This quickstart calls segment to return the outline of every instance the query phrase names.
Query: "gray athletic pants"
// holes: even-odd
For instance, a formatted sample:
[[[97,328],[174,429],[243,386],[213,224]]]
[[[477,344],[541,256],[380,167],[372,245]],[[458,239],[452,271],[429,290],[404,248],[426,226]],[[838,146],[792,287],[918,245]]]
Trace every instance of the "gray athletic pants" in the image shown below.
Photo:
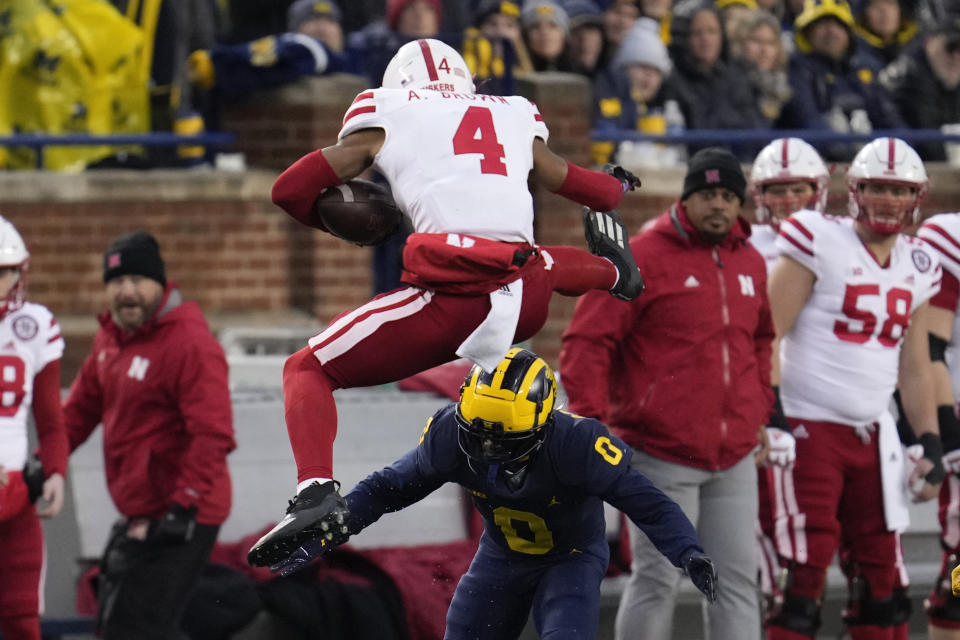
[[[635,449],[632,464],[667,495],[677,502],[696,528],[704,548],[716,565],[719,578],[718,602],[708,606],[704,599],[704,626],[709,640],[760,640],[760,628],[754,531],[758,507],[757,473],[752,453],[727,470],[713,472],[667,462]],[[675,600],[681,579],[688,579],[660,553],[631,521],[629,525],[633,558],[631,575],[621,599],[617,615],[615,636],[617,640],[671,640]]]

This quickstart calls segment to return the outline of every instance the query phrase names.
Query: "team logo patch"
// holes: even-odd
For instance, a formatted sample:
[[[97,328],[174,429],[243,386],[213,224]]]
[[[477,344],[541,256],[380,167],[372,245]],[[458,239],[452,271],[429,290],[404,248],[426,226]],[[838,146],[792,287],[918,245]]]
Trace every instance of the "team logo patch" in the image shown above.
[[[917,269],[922,273],[928,272],[932,265],[931,259],[927,253],[920,249],[914,249],[911,253],[912,260]]]
[[[12,328],[15,335],[20,339],[26,341],[33,339],[38,334],[38,325],[35,319],[29,316],[21,315],[14,319],[12,323]]]
[[[720,182],[719,171],[718,169],[711,169],[705,171],[705,179],[707,183],[716,183]]]

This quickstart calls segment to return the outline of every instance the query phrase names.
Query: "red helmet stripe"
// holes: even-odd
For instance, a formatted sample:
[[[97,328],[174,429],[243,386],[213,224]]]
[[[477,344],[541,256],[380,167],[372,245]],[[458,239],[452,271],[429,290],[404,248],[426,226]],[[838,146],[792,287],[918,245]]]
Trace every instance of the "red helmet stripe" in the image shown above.
[[[782,146],[782,154],[781,161],[783,170],[788,168],[788,138],[784,138]]]
[[[427,41],[421,38],[418,42],[427,68],[429,80],[432,81],[437,81],[439,78],[434,62],[431,50]]]
[[[895,138],[888,138],[888,170],[893,172],[894,168],[895,152]]]

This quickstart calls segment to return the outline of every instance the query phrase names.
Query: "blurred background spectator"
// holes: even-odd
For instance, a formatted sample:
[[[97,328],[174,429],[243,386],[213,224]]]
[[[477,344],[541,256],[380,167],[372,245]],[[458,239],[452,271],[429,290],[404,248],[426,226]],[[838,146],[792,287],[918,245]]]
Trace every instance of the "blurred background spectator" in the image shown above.
[[[192,83],[200,89],[215,89],[224,97],[242,97],[250,92],[278,86],[295,80],[305,75],[353,70],[344,51],[344,35],[340,23],[342,15],[338,4],[332,0],[298,0],[288,9],[287,32],[277,35],[266,36],[252,42],[239,44],[216,44],[209,48],[195,51],[189,57],[188,75]]]
[[[690,2],[684,7],[685,15],[678,7],[673,19],[673,32],[670,49],[675,67],[670,80],[670,89],[676,97],[684,117],[687,129],[749,129],[765,126],[766,122],[761,114],[743,63],[728,56],[719,12],[713,5]],[[756,151],[753,146],[743,145],[736,152],[744,158],[752,158]]]
[[[920,46],[912,47],[885,70],[882,79],[891,92],[895,102],[907,125],[914,128],[935,129],[951,125],[960,128],[960,18],[948,22],[920,39]],[[925,161],[943,161],[947,159],[945,145],[933,142],[915,144],[916,148]]]
[[[475,76],[478,92],[502,95],[515,94],[514,76],[533,72],[533,66],[522,37],[520,22],[520,4],[507,0],[483,0],[474,15],[473,26],[465,30],[461,48],[464,59]]]
[[[612,0],[607,6],[603,13],[604,29],[613,54],[620,45],[628,32],[633,26],[636,20],[640,15],[640,2],[632,0]],[[663,2],[668,0],[659,0]]]
[[[535,71],[572,71],[573,66],[570,60],[567,45],[567,38],[569,34],[569,19],[567,13],[561,6],[550,0],[532,0],[524,5],[521,16],[524,41],[529,52]]]
[[[789,73],[793,94],[780,123],[789,128],[830,129],[837,132],[869,133],[873,128],[897,128],[905,125],[886,90],[876,81],[877,65],[871,58],[858,52],[854,34],[854,22],[850,7],[845,0],[807,0],[803,13],[796,20],[794,33],[797,49],[789,62]],[[820,150],[826,158],[834,160],[850,160],[856,149],[850,145],[834,144]]]
[[[792,95],[787,70],[788,55],[780,37],[779,22],[774,15],[764,10],[753,11],[739,26],[736,35],[731,41],[731,53],[746,65],[748,78],[753,87],[758,107],[767,124],[772,126],[777,122],[784,106]]]
[[[663,134],[667,132],[665,112],[668,94],[664,81],[670,76],[672,65],[666,47],[659,38],[659,25],[651,18],[640,18],[625,38],[614,59],[610,73],[598,78],[595,87],[594,110],[595,127],[599,130],[622,129],[651,134]],[[616,162],[637,166],[658,166],[672,163],[665,160],[664,145],[658,143],[625,141],[618,146],[611,142],[596,142],[593,148],[594,161],[598,164],[614,161],[613,156],[616,148]],[[678,109],[677,101],[673,101],[672,109]]]
[[[917,35],[918,29],[912,15],[912,10],[907,0],[860,0],[855,6],[855,30],[860,48],[864,54],[873,55],[881,67],[891,63]]]
[[[570,32],[568,41],[569,55],[573,71],[591,78],[595,77],[607,68],[612,53],[612,49],[604,31],[602,10],[591,0],[570,0],[564,5],[568,15]]]

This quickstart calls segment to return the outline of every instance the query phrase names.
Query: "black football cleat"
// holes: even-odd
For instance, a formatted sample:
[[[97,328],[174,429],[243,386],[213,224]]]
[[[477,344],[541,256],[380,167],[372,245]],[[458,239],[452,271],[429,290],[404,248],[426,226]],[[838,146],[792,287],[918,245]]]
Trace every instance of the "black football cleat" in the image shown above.
[[[247,559],[249,564],[256,567],[278,565],[289,559],[292,554],[310,541],[321,539],[323,545],[331,547],[343,543],[348,537],[345,523],[349,512],[347,504],[339,494],[339,482],[329,481],[322,484],[315,482],[304,489],[290,501],[285,515],[275,527],[258,541],[248,552]]]
[[[610,291],[611,295],[622,300],[631,301],[636,299],[645,287],[629,244],[629,237],[622,219],[616,211],[596,212],[585,206],[583,212],[583,221],[586,241],[592,254],[605,258],[611,261],[617,269],[619,276],[617,283]]]

